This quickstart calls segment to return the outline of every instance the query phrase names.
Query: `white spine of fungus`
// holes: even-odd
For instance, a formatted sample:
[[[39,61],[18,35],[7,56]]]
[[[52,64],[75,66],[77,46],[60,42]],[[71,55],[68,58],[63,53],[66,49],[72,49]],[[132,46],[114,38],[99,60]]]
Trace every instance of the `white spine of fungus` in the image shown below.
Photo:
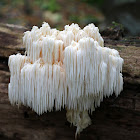
[[[56,110],[61,110],[62,107],[66,107],[67,111],[67,118],[73,125],[77,126],[77,133],[79,133],[91,123],[88,113],[92,113],[96,107],[100,106],[100,102],[103,101],[103,97],[110,96],[114,92],[117,97],[123,88],[123,80],[121,72],[122,72],[123,59],[119,55],[118,51],[105,47],[104,46],[104,42],[99,32],[99,29],[92,24],[90,24],[82,29],[77,25],[79,24],[66,25],[64,31],[59,31],[55,29],[51,29],[47,23],[43,23],[41,28],[34,26],[31,31],[25,32],[23,39],[23,44],[25,47],[27,52],[27,56],[19,54],[15,55],[11,55],[9,58],[9,66],[11,74],[10,81],[8,88],[10,102],[13,104],[15,103],[19,104],[21,103],[28,106],[40,115],[45,112],[54,110],[53,109],[54,106]]]

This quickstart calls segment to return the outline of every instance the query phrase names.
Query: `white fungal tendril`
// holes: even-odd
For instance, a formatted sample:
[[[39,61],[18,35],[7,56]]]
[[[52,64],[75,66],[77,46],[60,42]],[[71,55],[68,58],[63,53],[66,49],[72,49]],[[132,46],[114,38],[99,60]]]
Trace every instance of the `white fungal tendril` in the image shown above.
[[[44,22],[41,28],[33,26],[32,30],[24,33],[23,44],[26,49],[25,55],[18,54],[16,55],[11,55],[9,58],[9,66],[11,74],[10,81],[8,89],[9,97],[11,104],[22,104],[28,106],[40,115],[45,112],[49,111],[53,111],[54,106],[56,110],[60,110],[65,107],[67,110],[67,115],[66,113],[67,120],[77,127],[76,135],[80,133],[86,127],[92,123],[88,114],[88,113],[92,113],[96,107],[100,106],[100,102],[103,101],[103,97],[108,97],[114,93],[117,97],[123,89],[123,78],[121,73],[122,71],[123,60],[120,56],[117,50],[111,49],[104,46],[104,42],[99,32],[99,29],[94,24],[90,24],[82,29],[76,24],[66,25],[64,30],[62,31],[50,28],[49,24]]]

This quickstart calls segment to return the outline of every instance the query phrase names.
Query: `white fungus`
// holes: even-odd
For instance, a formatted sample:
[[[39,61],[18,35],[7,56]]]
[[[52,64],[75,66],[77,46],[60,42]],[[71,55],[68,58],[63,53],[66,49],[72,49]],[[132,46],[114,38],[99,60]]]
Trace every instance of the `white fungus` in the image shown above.
[[[48,23],[43,23],[42,27],[40,28],[33,26],[32,30],[24,33],[23,44],[26,48],[27,56],[19,54],[15,55],[11,55],[9,58],[9,66],[11,74],[9,86],[8,91],[11,104],[22,104],[28,106],[40,115],[45,112],[49,111],[53,111],[54,107],[57,110],[61,110],[61,108],[66,108],[67,112],[66,116],[68,121],[77,127],[76,134],[80,133],[86,127],[92,123],[88,114],[88,113],[92,113],[96,107],[100,106],[100,102],[103,101],[103,97],[108,97],[114,93],[117,97],[123,89],[123,78],[121,73],[122,71],[123,60],[120,56],[117,50],[111,49],[104,46],[104,42],[99,32],[99,29],[94,24],[90,24],[82,29],[76,24],[66,25],[64,30],[60,31],[55,29],[51,29]]]

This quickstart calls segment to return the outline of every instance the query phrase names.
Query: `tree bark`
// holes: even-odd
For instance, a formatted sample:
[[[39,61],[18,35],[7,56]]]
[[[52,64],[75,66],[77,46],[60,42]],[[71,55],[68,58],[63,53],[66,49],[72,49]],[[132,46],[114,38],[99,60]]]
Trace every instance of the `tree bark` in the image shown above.
[[[95,110],[91,116],[92,120],[92,124],[81,133],[79,139],[83,140],[87,139],[114,140],[125,140],[140,139],[140,37],[128,37],[122,38],[118,40],[114,40],[107,36],[104,36],[105,44],[106,47],[117,49],[124,60],[123,70],[124,84],[124,89],[120,95],[116,99],[115,95],[105,99],[101,104],[101,106]],[[53,139],[61,140],[69,140],[74,139],[76,127],[70,127],[69,123],[66,120],[66,113],[65,109],[60,112],[49,112],[39,116],[29,108],[22,106],[19,108],[16,106],[11,106],[8,97],[8,86],[10,75],[8,65],[8,59],[9,55],[19,53],[24,54],[25,48],[22,47],[22,40],[23,32],[28,29],[20,26],[11,25],[7,24],[0,24],[0,139],[21,140],[26,140],[30,139],[39,140],[55,140]]]

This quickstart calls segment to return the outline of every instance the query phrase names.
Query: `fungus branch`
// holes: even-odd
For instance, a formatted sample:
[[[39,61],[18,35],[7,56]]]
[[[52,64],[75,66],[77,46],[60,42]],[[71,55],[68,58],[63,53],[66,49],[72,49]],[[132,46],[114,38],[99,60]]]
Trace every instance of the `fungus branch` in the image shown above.
[[[56,110],[60,110],[65,107],[67,110],[66,116],[69,122],[70,122],[77,127],[76,135],[79,133],[90,124],[92,124],[87,112],[92,113],[96,107],[100,106],[100,102],[103,101],[103,97],[112,95],[114,91],[117,97],[121,91],[123,87],[123,80],[121,72],[122,72],[123,59],[119,55],[118,51],[105,47],[103,39],[100,34],[98,28],[93,25],[95,24],[90,24],[82,29],[76,24],[66,25],[64,30],[60,31],[55,29],[51,29],[47,23],[43,23],[42,27],[40,28],[33,26],[32,30],[24,33],[23,42],[27,52],[27,56],[19,54],[15,55],[11,55],[9,58],[9,65],[11,76],[8,91],[9,89],[9,97],[11,104],[22,104],[28,106],[40,115],[45,112],[49,111],[53,111],[54,106]]]

